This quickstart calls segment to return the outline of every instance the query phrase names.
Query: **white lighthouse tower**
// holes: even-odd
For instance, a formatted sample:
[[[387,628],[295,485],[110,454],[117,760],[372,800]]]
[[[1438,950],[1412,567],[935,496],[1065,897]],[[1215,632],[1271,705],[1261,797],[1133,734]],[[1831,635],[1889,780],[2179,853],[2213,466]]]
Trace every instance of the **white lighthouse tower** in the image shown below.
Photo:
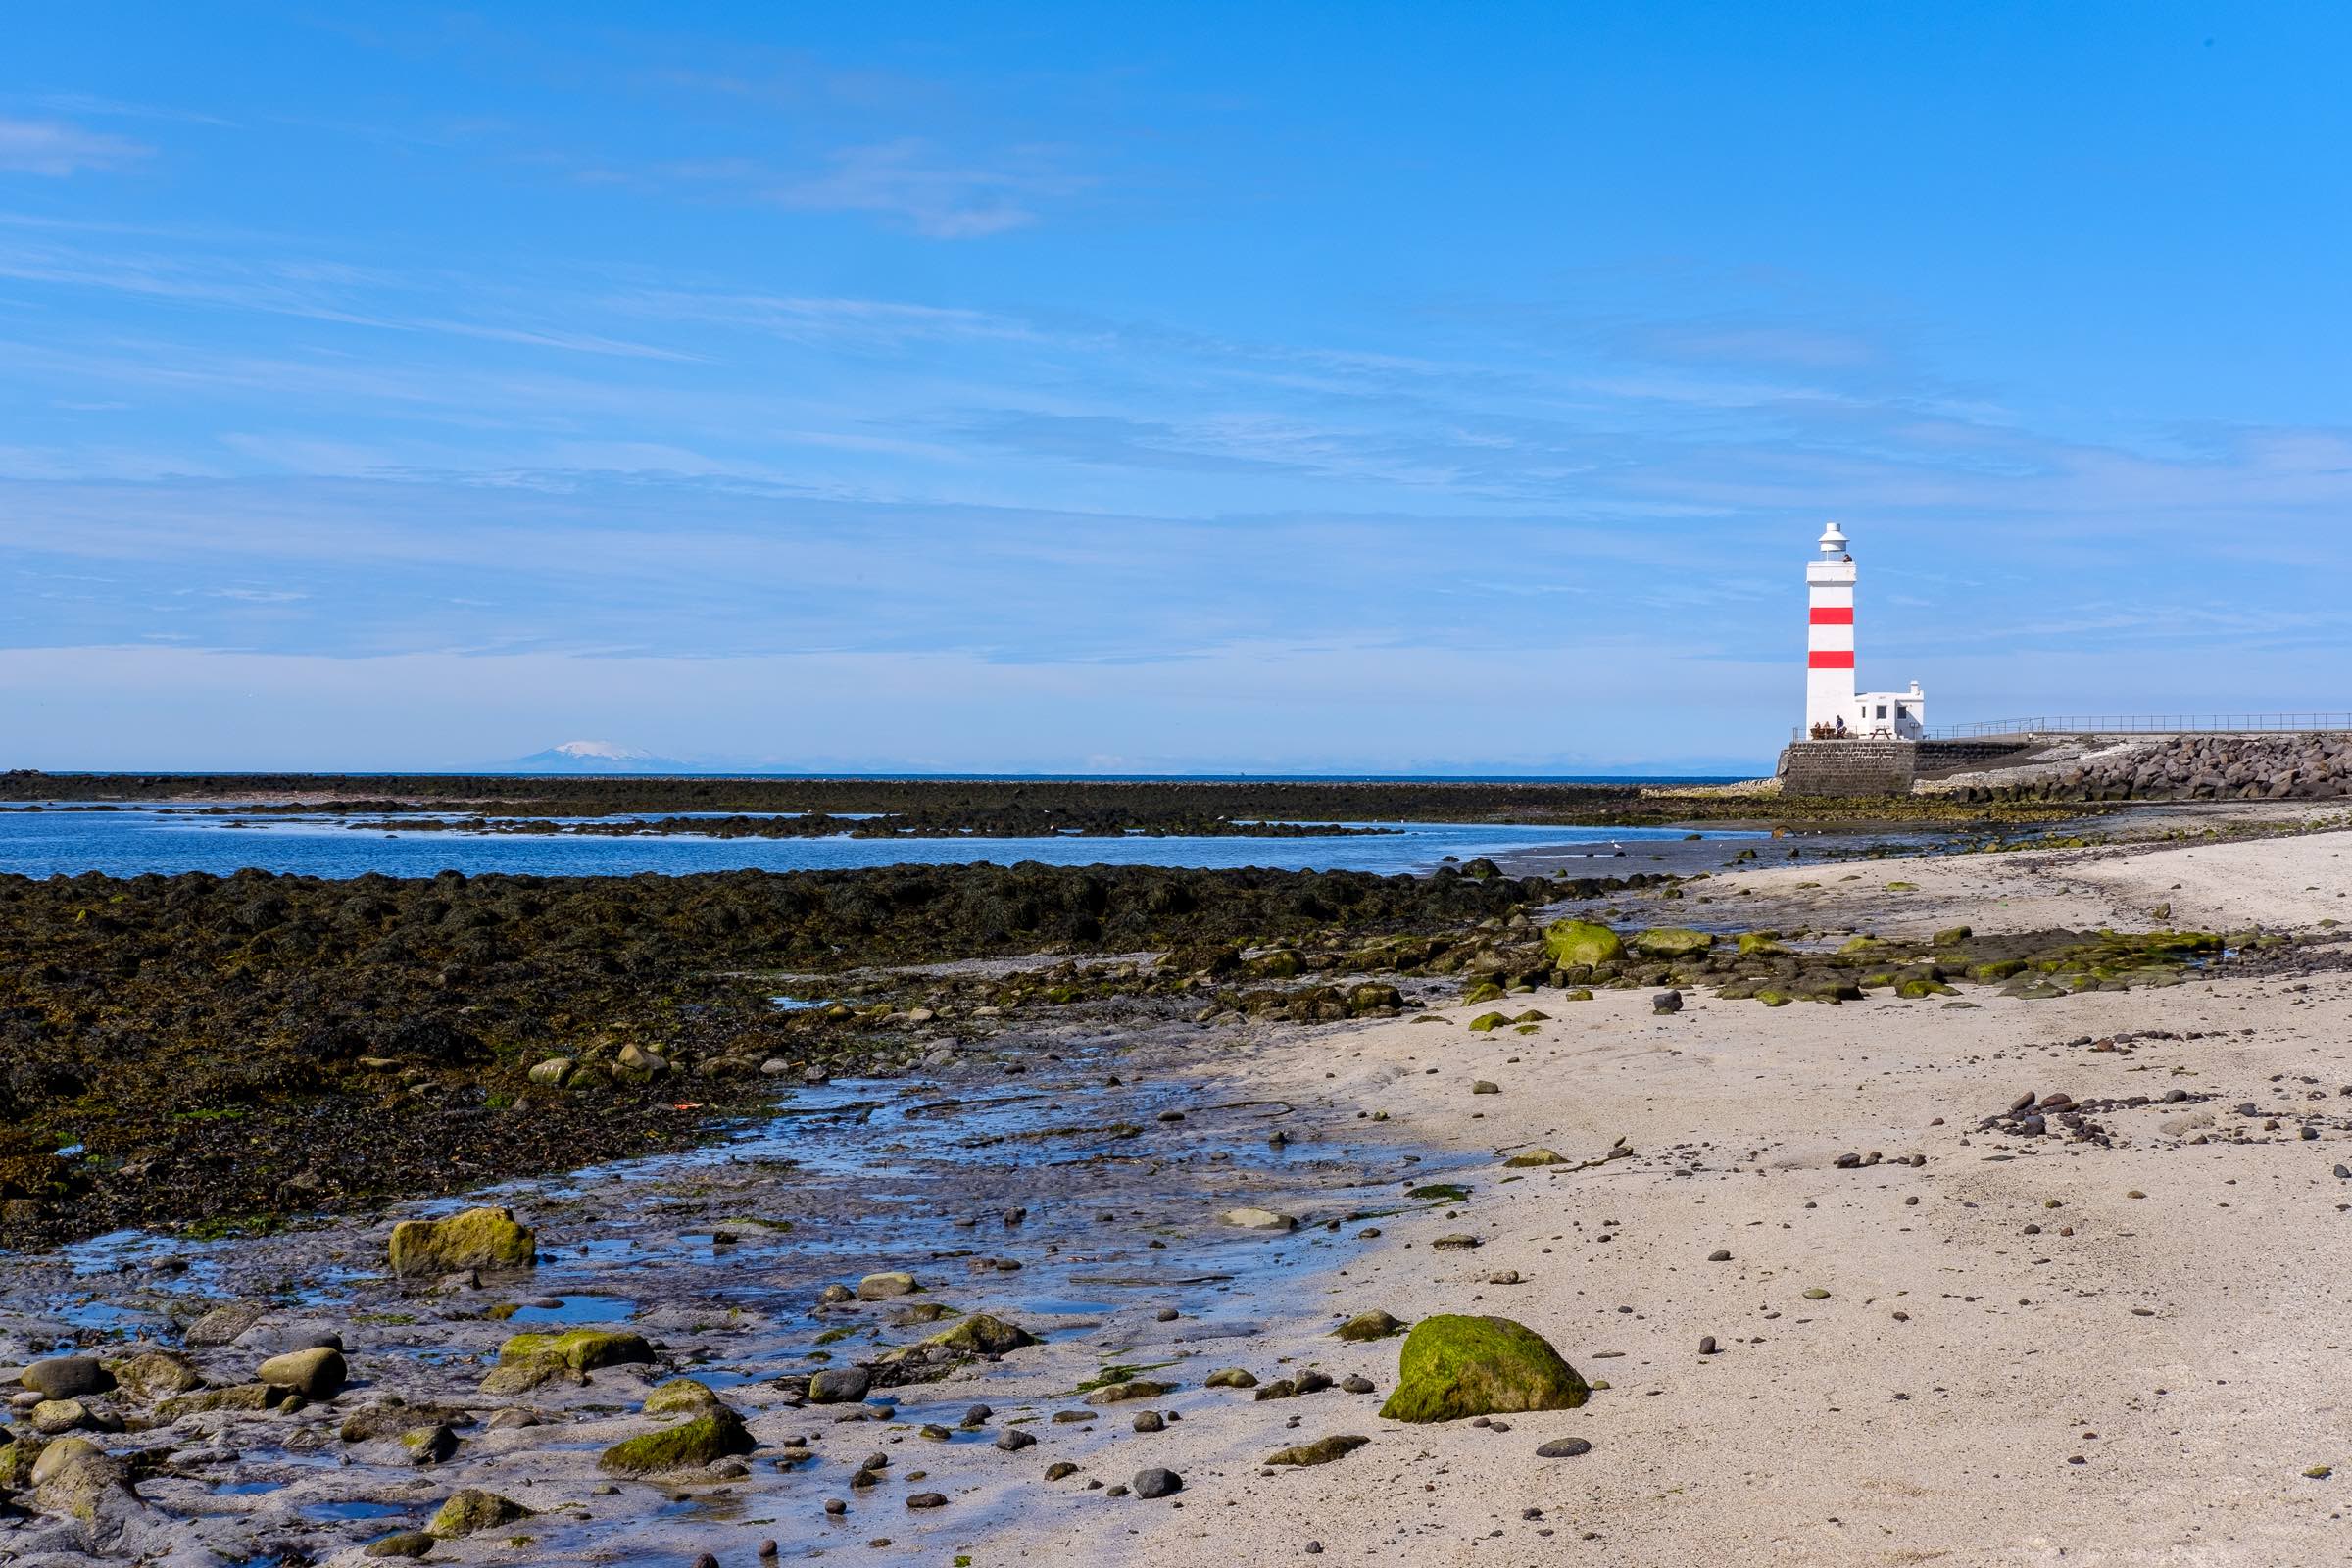
[[[1855,596],[1856,568],[1847,537],[1834,520],[1820,536],[1817,557],[1807,564],[1808,618],[1805,735],[1815,739],[1871,738],[1914,741],[1924,738],[1924,694],[1916,680],[1903,692],[1857,692],[1856,683]]]

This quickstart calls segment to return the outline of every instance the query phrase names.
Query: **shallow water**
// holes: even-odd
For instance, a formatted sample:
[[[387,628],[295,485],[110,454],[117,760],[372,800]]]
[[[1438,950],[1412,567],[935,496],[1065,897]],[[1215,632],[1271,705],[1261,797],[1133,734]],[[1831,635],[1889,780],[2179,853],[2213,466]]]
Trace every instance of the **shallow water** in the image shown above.
[[[782,871],[885,865],[1036,861],[1054,865],[1138,864],[1198,868],[1348,869],[1391,874],[1433,870],[1447,855],[1466,859],[1556,846],[1547,867],[1585,874],[1598,875],[1651,867],[1642,857],[1688,839],[1687,829],[1438,823],[1357,824],[1396,829],[1374,836],[1316,838],[1178,837],[717,839],[684,835],[633,838],[582,838],[354,828],[343,816],[238,818],[161,809],[91,810],[67,808],[0,811],[0,873],[45,876],[101,872],[115,876],[194,871],[227,874],[245,867],[337,878],[371,872],[416,878],[443,870],[565,875],[675,874],[753,868]],[[1757,835],[1711,832],[1709,840]],[[1627,858],[1614,858],[1614,844],[1627,846]]]
[[[172,1342],[197,1300],[269,1296],[282,1320],[334,1324],[346,1335],[360,1386],[341,1402],[346,1409],[396,1388],[417,1397],[467,1397],[506,1333],[587,1322],[626,1324],[681,1347],[687,1373],[741,1399],[778,1376],[864,1359],[932,1330],[887,1327],[888,1310],[820,1311],[817,1288],[881,1268],[911,1269],[934,1300],[1004,1314],[1050,1340],[1103,1347],[1088,1358],[1159,1363],[1166,1339],[1145,1346],[1156,1308],[1179,1308],[1177,1348],[1246,1338],[1288,1305],[1288,1278],[1345,1259],[1356,1229],[1314,1222],[1385,1214],[1446,1165],[1350,1121],[1322,1125],[1288,1103],[1243,1102],[1225,1079],[1164,1070],[1108,1034],[1064,1039],[1019,1073],[978,1064],[937,1079],[795,1086],[770,1115],[740,1121],[710,1147],[493,1187],[462,1201],[504,1201],[539,1228],[543,1261],[529,1276],[480,1292],[439,1297],[380,1276],[381,1220],[242,1240],[189,1241],[126,1232],[83,1242],[0,1282],[9,1334],[63,1346],[66,1328]],[[1048,1500],[1013,1484],[1036,1468],[988,1461],[979,1470],[1003,1481],[959,1491],[952,1518],[907,1515],[894,1494],[859,1503],[858,1523],[827,1518],[815,1505],[845,1479],[838,1461],[785,1473],[760,1462],[745,1483],[687,1497],[668,1485],[630,1482],[612,1504],[549,1512],[530,1524],[537,1559],[687,1566],[706,1548],[737,1561],[749,1537],[777,1537],[790,1556],[865,1540],[883,1510],[896,1540],[936,1549],[1008,1512]],[[406,1525],[458,1485],[510,1489],[548,1465],[581,1465],[608,1439],[551,1427],[530,1440],[545,1466],[500,1456],[478,1428],[430,1480],[432,1498],[410,1501],[416,1472],[334,1443],[306,1450],[275,1446],[255,1422],[237,1457],[185,1480],[157,1479],[146,1492],[243,1561],[301,1538],[311,1550],[365,1542]],[[993,1399],[1002,1414],[982,1432],[956,1432],[929,1456],[993,1443],[1004,1421],[1045,1407],[1005,1401],[981,1380],[876,1390],[870,1401],[897,1409],[888,1434],[836,1436],[831,1460]],[[1238,1202],[1276,1206],[1310,1222],[1288,1236],[1220,1228],[1214,1214]],[[616,1376],[571,1398],[627,1401],[628,1380]],[[504,1289],[521,1307],[502,1323],[481,1316]],[[1090,1435],[1055,1429],[1056,1452],[1083,1451]],[[836,1412],[812,1410],[794,1423],[827,1429]],[[403,1214],[448,1211],[452,1200],[405,1205]],[[209,1351],[214,1366],[251,1357]]]

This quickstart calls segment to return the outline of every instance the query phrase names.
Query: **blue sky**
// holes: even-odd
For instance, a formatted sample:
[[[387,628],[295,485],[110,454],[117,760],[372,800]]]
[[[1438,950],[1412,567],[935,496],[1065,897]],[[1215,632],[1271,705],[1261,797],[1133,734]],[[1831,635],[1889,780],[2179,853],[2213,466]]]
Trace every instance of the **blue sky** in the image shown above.
[[[1802,710],[1802,562],[1828,516],[1855,537],[1865,683],[1925,682],[1936,723],[2027,713],[2352,708],[2343,604],[2352,510],[2352,12],[2291,5],[885,7],[257,4],[24,7],[0,66],[0,764],[58,766],[468,766],[589,736],[693,760],[816,767],[1527,771],[1734,770],[1766,763]]]

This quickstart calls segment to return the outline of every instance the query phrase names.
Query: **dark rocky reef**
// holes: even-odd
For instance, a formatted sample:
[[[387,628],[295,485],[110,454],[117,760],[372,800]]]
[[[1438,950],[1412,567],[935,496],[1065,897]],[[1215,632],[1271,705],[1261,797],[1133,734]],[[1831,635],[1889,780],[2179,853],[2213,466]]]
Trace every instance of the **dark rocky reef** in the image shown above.
[[[345,1208],[396,1194],[458,1190],[499,1175],[565,1167],[709,1135],[714,1117],[759,1107],[770,1079],[905,1070],[922,1057],[927,1031],[996,1031],[1021,1011],[1123,995],[1195,1015],[1220,991],[1284,991],[1285,1000],[1234,1008],[1289,1016],[1361,1016],[1394,1006],[1395,992],[1344,982],[1342,951],[1387,962],[1382,941],[1499,925],[1556,898],[1648,884],[1651,878],[1558,880],[1444,871],[1427,879],[1367,873],[983,865],[627,878],[501,876],[329,880],[264,873],[0,878],[0,1245],[17,1246],[136,1223],[242,1223],[278,1212]],[[851,978],[815,994],[834,1005],[780,1012],[776,975],[1029,955],[1063,956],[1066,975],[941,980],[928,1006],[902,982]],[[1171,953],[1169,962],[1115,965],[1082,959]]]

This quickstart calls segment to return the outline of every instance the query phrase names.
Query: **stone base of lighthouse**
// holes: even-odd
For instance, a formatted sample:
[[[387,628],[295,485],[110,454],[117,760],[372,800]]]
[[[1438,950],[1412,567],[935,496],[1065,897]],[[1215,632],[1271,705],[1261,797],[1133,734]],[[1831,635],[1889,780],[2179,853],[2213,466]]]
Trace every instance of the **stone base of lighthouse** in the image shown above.
[[[1776,774],[1786,797],[1880,797],[1911,794],[1921,750],[1916,742],[1849,739],[1834,741],[1802,741],[1792,743],[1782,752]]]

